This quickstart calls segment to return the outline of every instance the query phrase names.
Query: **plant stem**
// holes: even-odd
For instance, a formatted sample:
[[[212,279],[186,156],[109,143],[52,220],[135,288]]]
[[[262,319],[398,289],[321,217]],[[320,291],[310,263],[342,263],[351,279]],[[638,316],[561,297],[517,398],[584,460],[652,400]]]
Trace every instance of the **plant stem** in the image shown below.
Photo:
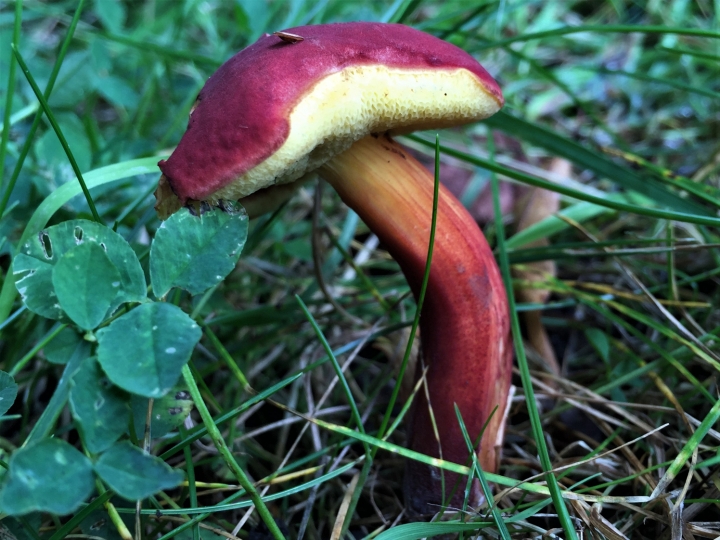
[[[240,466],[239,466],[225,442],[209,411],[206,406],[188,364],[183,367],[182,373],[186,384],[209,435],[227,466],[250,497],[263,521],[275,540],[286,540],[270,512],[253,484]]]
[[[104,503],[106,511],[107,511],[111,521],[115,527],[122,540],[133,540],[133,537],[129,530],[122,519],[114,505],[109,500]],[[101,481],[97,478],[96,485],[98,492],[102,497],[107,491],[105,487]],[[141,540],[139,535],[137,540]]]

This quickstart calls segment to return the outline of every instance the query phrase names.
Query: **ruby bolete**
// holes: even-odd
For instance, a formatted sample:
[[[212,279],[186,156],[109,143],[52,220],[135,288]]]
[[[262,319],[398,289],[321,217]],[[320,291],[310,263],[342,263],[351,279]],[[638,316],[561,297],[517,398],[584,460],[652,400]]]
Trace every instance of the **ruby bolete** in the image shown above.
[[[374,231],[399,264],[416,296],[421,286],[429,238],[433,198],[433,179],[429,172],[390,138],[390,134],[447,127],[476,121],[497,112],[504,100],[496,83],[473,57],[449,43],[402,25],[371,23],[345,23],[291,28],[286,31],[304,39],[289,41],[268,34],[230,59],[207,81],[191,113],[188,129],[170,159],[159,162],[163,174],[156,194],[161,217],[190,202],[241,199],[260,190],[292,182],[316,170]],[[434,255],[421,321],[423,361],[429,365],[427,380],[430,405],[421,391],[415,401],[409,432],[410,449],[458,463],[468,463],[469,454],[453,409],[456,402],[473,441],[494,410],[477,452],[483,469],[496,471],[511,373],[508,309],[503,284],[493,256],[479,228],[461,204],[441,186]],[[409,460],[405,480],[406,499],[411,513],[435,512],[442,503],[460,504],[465,485],[457,475],[445,474],[444,493],[439,469]],[[430,406],[439,430],[439,445],[433,434]],[[471,494],[471,505],[480,499],[476,481]]]

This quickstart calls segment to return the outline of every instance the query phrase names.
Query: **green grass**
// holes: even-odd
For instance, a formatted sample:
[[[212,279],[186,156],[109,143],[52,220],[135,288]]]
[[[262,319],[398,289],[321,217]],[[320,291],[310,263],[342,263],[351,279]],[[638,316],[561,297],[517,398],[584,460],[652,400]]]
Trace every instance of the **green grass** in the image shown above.
[[[360,20],[404,22],[448,40],[477,56],[503,88],[507,106],[487,122],[440,133],[441,182],[461,179],[457,194],[477,215],[510,284],[512,266],[553,259],[557,271],[536,283],[514,283],[552,291],[549,304],[517,304],[517,313],[539,309],[563,371],[552,375],[524,339],[526,329],[514,318],[517,390],[509,415],[501,466],[496,473],[456,464],[432,462],[448,471],[474,475],[492,488],[493,505],[413,524],[403,512],[403,459],[430,460],[407,449],[397,369],[412,351],[406,340],[417,324],[415,303],[399,269],[380,245],[356,262],[370,233],[329,188],[314,209],[312,182],[276,214],[254,220],[239,265],[221,284],[196,297],[172,291],[167,298],[199,322],[204,335],[183,375],[198,406],[191,423],[152,441],[149,452],[186,473],[186,485],[144,500],[139,522],[146,538],[209,538],[213,530],[231,533],[243,518],[240,539],[276,520],[274,538],[329,538],[351,478],[360,475],[344,525],[346,538],[410,539],[445,533],[494,537],[582,537],[612,538],[599,515],[629,538],[670,538],[672,520],[683,514],[686,530],[699,538],[720,536],[720,496],[717,491],[718,343],[720,163],[720,12],[712,0],[648,2],[495,1],[474,5],[462,0],[170,2],[17,1],[0,4],[0,261],[3,281],[0,296],[0,369],[13,375],[20,391],[12,407],[0,421],[1,465],[25,444],[51,434],[83,448],[67,406],[53,395],[65,367],[48,363],[44,348],[60,333],[56,325],[24,308],[15,288],[11,262],[20,247],[47,226],[73,219],[97,219],[122,235],[147,267],[150,241],[159,226],[152,195],[159,173],[155,163],[170,153],[184,131],[190,107],[207,77],[227,58],[265,33],[302,24]],[[35,512],[21,518],[0,517],[15,536],[58,540],[72,534],[94,535],[89,522],[102,515],[113,531],[136,531],[136,507],[102,487],[73,515],[60,518]],[[512,204],[529,185],[560,193],[562,211],[516,234]],[[401,140],[430,163],[435,155],[435,133],[420,133]],[[552,157],[572,163],[570,179],[558,178],[548,171]],[[484,190],[482,205],[503,209],[495,220],[478,211],[477,194]],[[313,270],[312,237],[322,256],[322,269]],[[316,283],[321,271],[331,303]]]

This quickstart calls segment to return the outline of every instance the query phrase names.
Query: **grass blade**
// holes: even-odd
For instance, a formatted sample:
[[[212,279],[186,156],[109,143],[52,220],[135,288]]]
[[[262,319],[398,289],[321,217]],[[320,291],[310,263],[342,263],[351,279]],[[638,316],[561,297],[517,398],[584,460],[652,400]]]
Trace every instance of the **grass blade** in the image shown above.
[[[43,108],[38,108],[37,112],[18,157],[16,164],[9,182],[3,194],[2,202],[0,200],[0,216],[4,215],[10,197],[24,164],[25,159],[29,152],[33,142],[34,136],[40,124],[43,112]],[[71,21],[56,60],[54,64],[43,95],[47,101],[50,97],[51,93],[73,37],[78,22],[84,6],[85,0],[80,0]],[[4,128],[10,128],[6,123]],[[2,180],[2,175],[0,175],[0,183]]]
[[[17,61],[26,77],[26,78],[37,98],[60,142],[66,154],[81,187],[90,208],[94,220],[99,223],[102,223],[101,219],[97,212],[95,205],[83,178],[73,154],[45,98],[39,88],[17,48],[13,47],[13,51]]]
[[[474,471],[480,481],[483,492],[494,521],[503,540],[511,540],[509,531],[497,506],[494,502],[492,492],[477,457],[476,447],[471,440],[460,411],[456,403],[455,405],[455,412],[464,438],[472,459]],[[493,412],[497,413],[497,409]]]
[[[568,539],[577,540],[577,535],[561,493],[557,480],[552,472],[552,466],[545,441],[542,424],[539,414],[532,385],[532,380],[523,344],[519,321],[515,307],[515,302],[506,247],[504,243],[504,229],[500,205],[498,180],[496,174],[492,174],[491,178],[496,229],[497,233],[498,253],[501,271],[507,294],[510,314],[513,340],[524,391],[526,404],[533,434],[542,467],[546,473],[545,477],[550,494],[561,525]],[[488,138],[492,145],[492,135]]]
[[[654,200],[657,204],[679,212],[691,213],[706,216],[712,216],[711,212],[698,203],[680,198],[654,179],[642,178],[628,169],[622,167],[594,152],[547,129],[501,111],[484,121],[488,126],[498,129],[549,151],[551,155],[563,157],[574,163],[583,169],[590,169],[600,176],[610,179],[626,189],[636,191]]]
[[[399,395],[401,387],[400,383],[404,376],[412,350],[412,345],[415,339],[429,280],[436,233],[438,205],[439,201],[440,169],[440,150],[439,135],[436,135],[435,142],[435,152],[434,187],[433,204],[428,252],[424,274],[419,296],[417,302],[417,307],[410,334],[401,365],[397,375],[397,381],[387,407],[385,415],[379,429],[379,438],[383,437],[387,429],[392,411]]]
[[[655,84],[662,85],[692,93],[709,97],[716,100],[720,98],[720,93],[686,84],[670,79],[662,79],[645,75],[641,73],[598,67],[588,66],[577,66],[578,69],[584,69],[601,74],[626,77]]]
[[[653,491],[651,497],[655,498],[661,495],[670,483],[681,470],[694,451],[708,432],[720,418],[720,398],[714,405],[679,453]]]
[[[354,422],[361,433],[365,433],[362,418],[356,403],[346,379],[334,353],[314,318],[301,298],[296,293],[295,297],[307,319],[310,323],[318,339],[321,343],[332,364],[341,386],[350,406]],[[370,452],[369,447],[364,444],[366,455]]]
[[[674,27],[658,25],[616,25],[609,24],[605,25],[586,25],[562,27],[556,29],[527,34],[523,34],[484,45],[475,50],[484,50],[504,46],[518,42],[524,42],[552,37],[557,37],[572,34],[585,32],[602,33],[634,33],[657,34],[673,34],[698,37],[702,37],[714,39],[720,39],[720,33],[707,30],[683,27]]]
[[[201,417],[210,437],[229,469],[250,497],[257,511],[273,537],[277,540],[286,540],[275,521],[265,503],[244,471],[238,464],[225,442],[206,405],[191,371],[190,366],[186,364],[182,369],[183,378],[193,399],[196,408]]]
[[[376,537],[376,540],[416,540],[454,533],[468,532],[472,533],[491,526],[491,522],[469,522],[450,521],[446,522],[409,523],[384,531]]]
[[[5,158],[9,141],[10,126],[12,106],[16,81],[16,64],[10,54],[9,67],[6,96],[3,121],[3,128],[0,140],[0,187],[4,186],[4,172]],[[12,44],[15,48],[19,46],[21,24],[22,22],[22,0],[16,0],[15,6],[14,21]],[[0,217],[4,212],[4,208],[0,208]]]
[[[699,214],[656,209],[641,205],[625,203],[614,200],[608,196],[602,197],[591,195],[532,176],[501,165],[492,161],[479,158],[452,148],[442,146],[441,149],[444,153],[490,171],[519,181],[526,184],[557,192],[563,195],[598,205],[603,207],[635,214],[681,222],[720,227],[720,218],[710,217],[707,210]],[[427,146],[433,144],[416,136],[410,136],[411,139]]]
[[[291,384],[303,375],[303,371],[279,382],[249,399],[236,408],[221,415],[213,420],[215,426],[219,425],[238,416],[256,404],[268,398],[281,389]],[[163,452],[159,457],[164,460],[168,459],[208,433],[207,428],[202,426],[196,426],[193,430],[189,430],[183,440],[179,442],[169,449]]]

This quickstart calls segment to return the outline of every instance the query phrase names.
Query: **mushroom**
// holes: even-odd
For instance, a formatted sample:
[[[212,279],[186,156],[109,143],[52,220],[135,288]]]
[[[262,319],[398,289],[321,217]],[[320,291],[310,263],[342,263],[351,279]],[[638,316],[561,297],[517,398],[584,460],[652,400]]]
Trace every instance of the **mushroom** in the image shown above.
[[[421,286],[429,239],[433,201],[433,176],[390,136],[419,129],[437,129],[476,121],[495,113],[504,103],[499,87],[475,59],[454,45],[404,25],[357,22],[291,28],[283,32],[303,39],[287,40],[268,34],[227,61],[207,82],[191,112],[188,128],[171,157],[159,163],[162,173],[157,195],[160,216],[193,202],[242,199],[263,189],[269,197],[288,197],[288,184],[314,171],[334,187],[346,204],[356,211],[400,265],[416,298]],[[509,339],[509,317],[504,287],[494,257],[478,226],[461,204],[441,185],[432,265],[420,323],[423,361],[429,366],[426,382],[430,405],[423,390],[417,394],[410,422],[408,446],[415,451],[461,464],[469,462],[469,453],[453,408],[456,402],[472,440],[477,439],[490,417],[478,449],[479,464],[487,471],[496,471],[511,376],[512,351]],[[445,472],[443,481],[440,469],[409,460],[405,478],[405,497],[412,514],[436,512],[441,504],[461,505],[465,490],[465,478]],[[471,488],[471,505],[481,500],[477,480]],[[439,444],[434,435],[430,410],[438,427]]]

